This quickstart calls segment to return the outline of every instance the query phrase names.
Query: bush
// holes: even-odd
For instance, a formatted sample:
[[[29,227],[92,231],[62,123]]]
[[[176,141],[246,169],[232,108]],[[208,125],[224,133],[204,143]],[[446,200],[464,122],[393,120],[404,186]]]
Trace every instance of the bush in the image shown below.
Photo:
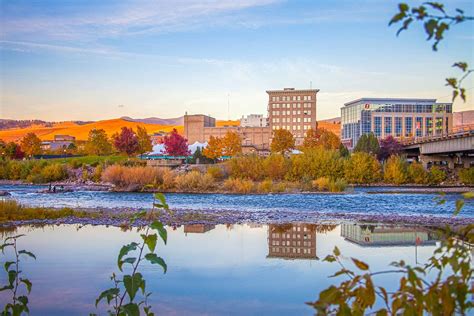
[[[249,180],[232,178],[228,178],[224,183],[224,189],[230,192],[243,194],[250,193],[254,190],[254,185],[253,181]]]
[[[175,179],[175,185],[176,189],[183,191],[205,191],[214,188],[215,186],[214,178],[209,174],[202,174],[198,171],[191,171],[191,172],[179,175]]]
[[[346,162],[344,168],[344,175],[346,180],[351,183],[358,184],[367,184],[376,182],[380,180],[381,176],[381,168],[380,164],[376,158],[372,155],[364,152],[355,152]]]
[[[263,158],[259,157],[255,155],[250,155],[246,156],[237,157],[232,159],[228,162],[229,175],[234,178],[243,179],[249,179],[255,181],[259,181],[265,179],[265,171],[263,163]]]
[[[66,169],[63,164],[55,163],[54,164],[48,165],[43,168],[41,172],[41,175],[43,179],[42,183],[47,182],[51,182],[63,180],[67,178],[67,173]]]
[[[335,180],[331,180],[329,183],[329,191],[334,193],[337,192],[342,192],[346,189],[347,185],[347,182],[343,179],[337,179]]]
[[[307,177],[311,180],[317,179],[321,177],[338,178],[342,178],[344,173],[344,159],[340,157],[339,152],[335,150],[326,150],[322,148],[313,148],[307,150],[302,154],[292,156],[290,160],[291,164],[287,178],[289,180],[300,181]]]
[[[282,155],[278,154],[273,154],[264,159],[263,164],[265,175],[268,179],[275,180],[283,180],[288,170],[288,159]]]
[[[446,173],[442,170],[436,166],[434,166],[430,168],[429,175],[429,180],[430,184],[435,185],[439,184],[445,180],[446,178]]]
[[[160,188],[163,190],[169,190],[175,187],[175,183],[176,173],[169,169],[164,169],[163,171],[162,178],[162,182]]]
[[[417,184],[427,184],[429,181],[429,177],[428,173],[423,167],[421,163],[414,162],[409,165],[407,170],[408,174],[409,182]]]
[[[322,191],[326,191],[329,190],[330,179],[326,177],[322,177],[317,179],[312,182],[313,186],[316,190]]]
[[[117,188],[122,189],[135,190],[142,189],[146,186],[151,185],[157,187],[163,183],[163,171],[158,168],[150,167],[128,167],[117,165],[112,165],[105,169],[102,174],[102,181],[114,184]]]
[[[207,174],[208,174],[215,180],[222,180],[224,177],[224,173],[221,167],[217,165],[214,165],[207,168]]]
[[[459,173],[459,178],[462,183],[466,185],[474,185],[474,167],[469,167],[471,168],[465,168],[460,170]]]
[[[405,160],[399,156],[391,156],[388,160],[385,165],[384,174],[384,180],[388,183],[390,183],[398,185],[403,184],[408,182],[408,177],[407,164]]]
[[[98,165],[94,170],[94,171],[91,176],[92,180],[93,181],[97,183],[101,181],[101,180],[103,169],[102,165]]]

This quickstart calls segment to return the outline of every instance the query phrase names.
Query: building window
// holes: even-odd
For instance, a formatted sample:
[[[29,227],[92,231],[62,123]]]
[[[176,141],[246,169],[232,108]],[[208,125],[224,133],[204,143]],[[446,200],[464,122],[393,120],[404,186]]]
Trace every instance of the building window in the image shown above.
[[[385,133],[385,137],[392,134],[392,117],[384,117],[384,121],[385,127],[384,131]]]
[[[412,132],[413,118],[411,117],[406,117],[405,120],[405,135],[406,137],[410,137],[412,136]]]
[[[423,118],[421,117],[416,117],[416,127],[415,125],[416,131],[416,137],[421,137],[423,134]]]
[[[374,132],[376,137],[381,137],[382,131],[382,118],[380,117],[374,117]]]
[[[441,117],[437,117],[436,120],[436,134],[439,135],[443,133],[443,118]]]
[[[402,134],[402,118],[400,117],[395,117],[395,131],[396,137],[400,137]]]
[[[426,136],[433,135],[433,119],[430,117],[426,117],[425,120],[426,132],[425,134]]]

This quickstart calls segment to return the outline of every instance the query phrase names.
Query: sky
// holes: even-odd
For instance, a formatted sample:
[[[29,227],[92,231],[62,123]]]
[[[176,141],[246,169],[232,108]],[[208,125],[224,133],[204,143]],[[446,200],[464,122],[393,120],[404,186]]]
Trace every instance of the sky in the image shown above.
[[[397,1],[362,0],[358,1],[330,0],[149,0],[145,1],[47,0],[38,1],[0,0],[0,118],[23,119],[40,119],[52,121],[79,120],[98,120],[129,116],[136,118],[153,117],[169,118],[189,114],[209,114],[220,119],[236,119],[251,113],[266,114],[268,97],[265,91],[287,87],[319,89],[317,105],[317,120],[340,116],[340,109],[346,102],[363,97],[435,98],[442,102],[450,102],[451,90],[445,86],[445,78],[460,74],[451,67],[454,62],[463,61],[474,64],[474,21],[454,26],[448,31],[437,52],[432,51],[420,24],[413,25],[409,30],[396,36],[397,27],[387,25],[397,10]],[[473,109],[474,74],[463,83],[468,93],[468,102],[456,101],[454,111]],[[467,0],[444,0],[449,11],[461,7],[469,15],[474,15],[474,2]],[[422,1],[408,1],[412,6]]]

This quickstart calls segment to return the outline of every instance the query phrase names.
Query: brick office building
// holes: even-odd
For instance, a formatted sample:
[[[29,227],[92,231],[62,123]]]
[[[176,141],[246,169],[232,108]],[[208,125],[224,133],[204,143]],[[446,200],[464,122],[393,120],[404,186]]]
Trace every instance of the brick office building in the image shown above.
[[[297,90],[293,88],[285,88],[282,90],[270,90],[266,91],[269,97],[268,104],[268,119],[269,125],[272,131],[279,129],[285,129],[290,131],[293,135],[295,137],[296,145],[302,144],[307,131],[310,129],[314,129],[317,127],[316,114],[316,96],[319,91],[318,89]]]

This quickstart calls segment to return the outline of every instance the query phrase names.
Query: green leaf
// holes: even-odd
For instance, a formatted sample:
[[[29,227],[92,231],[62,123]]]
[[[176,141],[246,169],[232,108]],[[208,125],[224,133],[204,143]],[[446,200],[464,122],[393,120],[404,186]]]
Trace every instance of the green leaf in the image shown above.
[[[17,253],[22,254],[23,254],[33,258],[36,260],[36,256],[32,253],[28,251],[24,250],[21,250]]]
[[[472,191],[468,191],[470,192],[466,192],[462,194],[464,199],[474,199],[474,192]]]
[[[456,201],[456,208],[454,212],[454,216],[458,215],[463,207],[465,203],[463,199],[460,199]]]
[[[167,232],[162,223],[158,221],[155,221],[150,224],[150,228],[157,230],[161,238],[166,245],[167,242]]]
[[[27,289],[28,295],[31,291],[32,285],[32,282],[28,279],[26,279],[20,278],[20,282],[24,283]]]
[[[354,263],[360,270],[364,270],[364,271],[369,269],[369,266],[365,263],[355,258],[351,258]]]
[[[15,263],[14,261],[6,261],[4,265],[5,271],[8,272],[9,268],[12,264],[16,264]]]
[[[143,279],[141,274],[136,272],[133,276],[127,275],[126,274],[123,278],[123,282],[126,290],[130,298],[130,301],[133,301],[138,290],[138,289],[142,287]]]
[[[152,234],[148,235],[142,234],[141,236],[144,242],[147,246],[150,251],[150,252],[154,252],[156,247],[157,241],[157,236],[156,234]]]
[[[166,204],[166,199],[164,195],[161,193],[155,193],[154,198],[160,201],[162,203],[154,203],[154,207],[155,206],[159,208],[169,209],[169,207],[167,203]]]
[[[335,245],[333,252],[334,256],[338,257],[341,254],[339,248],[336,246]]]
[[[2,252],[3,253],[4,253],[4,249],[10,246],[12,246],[15,244],[11,243],[5,243],[1,245],[0,244],[0,249]]]
[[[122,271],[123,264],[128,263],[133,265],[133,264],[136,260],[136,258],[134,257],[131,257],[127,258],[123,260],[119,261],[118,265],[120,270]]]
[[[145,259],[149,261],[150,263],[155,264],[159,264],[163,269],[165,274],[167,271],[167,266],[164,260],[160,257],[159,257],[154,253],[149,253],[145,255]]]
[[[143,211],[145,210],[141,211],[132,215],[132,217],[130,219],[130,223],[132,224],[139,218],[143,218],[147,213],[147,211]]]
[[[6,286],[2,286],[4,287],[0,288],[0,292],[6,290],[10,290],[14,288],[12,285],[8,285]]]
[[[436,30],[438,26],[438,22],[434,19],[431,19],[424,23],[424,27],[426,32],[428,35],[428,40],[429,40],[433,37],[435,33],[435,28]]]
[[[107,299],[107,303],[110,304],[110,303],[114,297],[118,296],[120,291],[118,288],[110,288],[110,289],[103,291],[96,300],[95,304],[96,308],[98,304],[102,299],[106,298]]]
[[[452,67],[456,67],[461,69],[465,73],[468,68],[468,64],[465,62],[457,62],[455,63],[454,63]]]
[[[121,266],[122,266],[121,261],[122,263],[122,258],[126,255],[131,251],[133,251],[137,249],[138,243],[134,242],[131,243],[123,246],[120,251],[119,254],[117,262],[119,267],[120,271],[122,271]]]
[[[17,276],[17,272],[15,270],[12,270],[8,271],[8,277],[9,283],[12,287],[13,285],[13,284]]]
[[[129,303],[121,307],[121,309],[124,313],[125,311],[125,315],[130,316],[139,316],[140,314],[139,307],[137,304],[133,303]]]
[[[425,4],[430,6],[435,9],[443,13],[445,13],[444,6],[443,4],[435,2],[426,2]]]

